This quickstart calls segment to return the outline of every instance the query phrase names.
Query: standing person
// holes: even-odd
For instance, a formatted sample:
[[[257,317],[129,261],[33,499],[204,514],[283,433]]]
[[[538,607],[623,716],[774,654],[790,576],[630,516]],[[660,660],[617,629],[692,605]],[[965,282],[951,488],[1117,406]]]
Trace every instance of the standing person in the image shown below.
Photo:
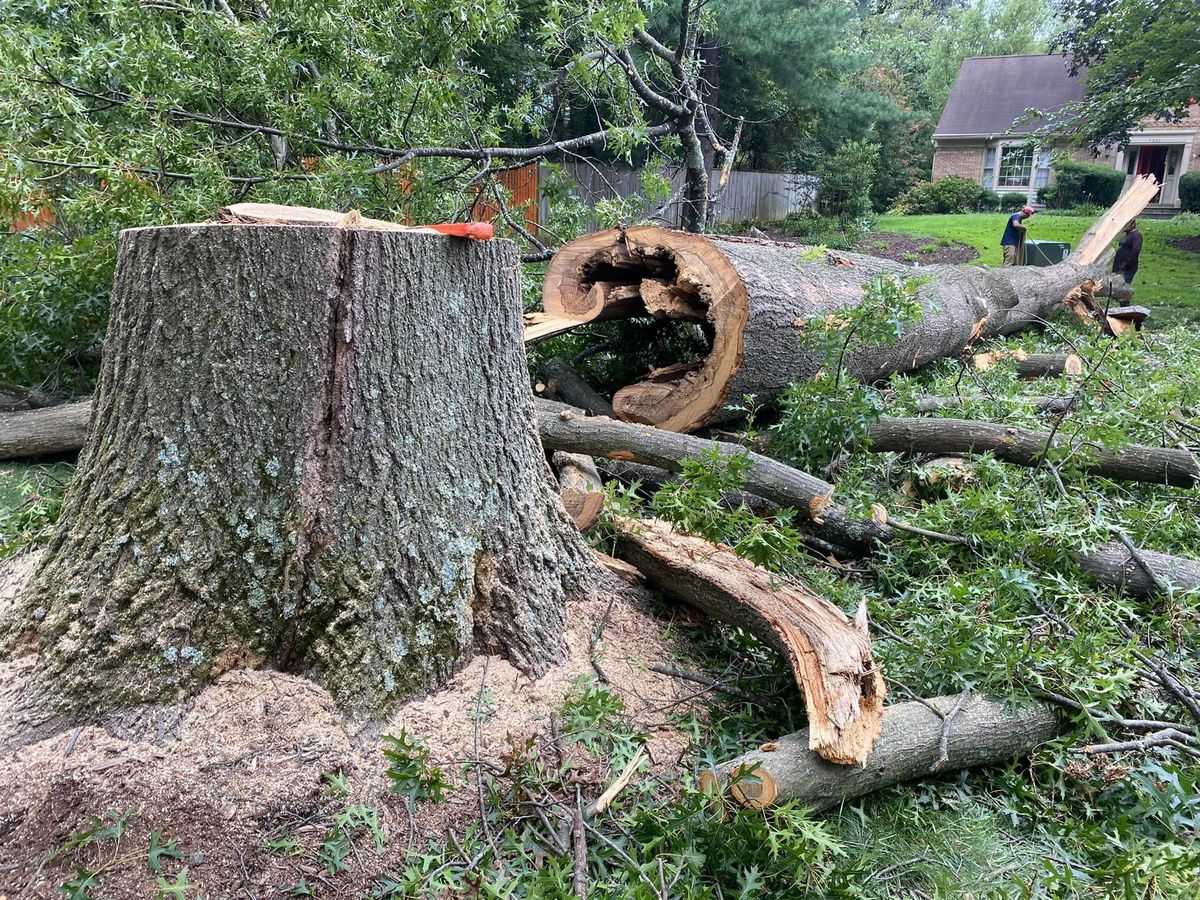
[[[1136,220],[1132,220],[1124,227],[1124,236],[1121,240],[1115,255],[1112,269],[1113,273],[1121,275],[1127,284],[1132,285],[1134,277],[1138,269],[1140,254],[1143,242],[1143,235],[1137,228]]]
[[[1027,207],[1009,217],[1007,224],[1000,243],[1003,254],[1003,267],[1025,265],[1025,252],[1026,226],[1023,222],[1034,214],[1032,207]]]

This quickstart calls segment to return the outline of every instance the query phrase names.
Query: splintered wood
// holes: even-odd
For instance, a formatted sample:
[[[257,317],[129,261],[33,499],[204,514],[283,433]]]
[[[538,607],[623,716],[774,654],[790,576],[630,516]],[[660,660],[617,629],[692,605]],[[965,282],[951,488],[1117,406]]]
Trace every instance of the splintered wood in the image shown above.
[[[1158,193],[1159,185],[1153,174],[1147,174],[1136,178],[1120,198],[1083,236],[1070,257],[1070,261],[1080,266],[1089,266],[1097,262],[1108,249],[1110,244],[1130,220],[1139,215]]]
[[[879,736],[886,687],[878,666],[874,663],[865,621],[851,621],[838,607],[798,583],[785,581],[735,555],[729,548],[673,531],[668,524],[657,520],[622,520],[618,522],[618,554],[639,569],[667,595],[697,607],[715,619],[743,628],[775,648],[788,662],[803,693],[809,722],[808,746],[827,761],[843,764],[862,764]]]

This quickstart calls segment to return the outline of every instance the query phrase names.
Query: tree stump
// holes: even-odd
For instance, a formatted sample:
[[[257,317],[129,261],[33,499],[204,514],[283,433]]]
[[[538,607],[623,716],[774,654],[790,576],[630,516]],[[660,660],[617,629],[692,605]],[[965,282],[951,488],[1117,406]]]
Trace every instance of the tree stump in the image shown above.
[[[86,445],[60,521],[29,591],[2,630],[7,653],[41,652],[21,706],[24,728],[90,711],[161,701],[194,692],[231,666],[267,666],[312,676],[350,713],[365,717],[445,680],[477,649],[502,654],[533,674],[559,658],[566,596],[598,570],[546,479],[522,350],[516,250],[510,242],[467,242],[432,234],[364,228],[212,224],[128,230],[121,240],[104,361]]]

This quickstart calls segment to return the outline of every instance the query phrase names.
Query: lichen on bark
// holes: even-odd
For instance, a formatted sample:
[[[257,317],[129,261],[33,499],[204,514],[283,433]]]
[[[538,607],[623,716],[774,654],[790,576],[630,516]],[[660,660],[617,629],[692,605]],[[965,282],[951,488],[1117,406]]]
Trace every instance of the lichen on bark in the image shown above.
[[[132,230],[123,233],[102,373],[87,443],[58,527],[15,620],[3,626],[8,653],[35,648],[42,652],[24,714],[28,723],[83,711],[165,700],[194,690],[231,665],[264,664],[311,674],[349,711],[366,716],[446,679],[476,647],[504,654],[534,673],[559,657],[566,596],[586,585],[592,571],[588,553],[546,482],[524,367],[515,251],[509,242],[465,242],[428,234],[319,227],[207,225]]]

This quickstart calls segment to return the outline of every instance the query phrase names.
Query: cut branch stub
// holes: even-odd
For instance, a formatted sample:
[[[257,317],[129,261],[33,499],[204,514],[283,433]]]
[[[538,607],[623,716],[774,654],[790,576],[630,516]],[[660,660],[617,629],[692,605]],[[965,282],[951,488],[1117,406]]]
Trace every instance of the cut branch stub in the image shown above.
[[[787,660],[804,695],[809,722],[808,746],[823,758],[840,764],[862,764],[878,737],[886,687],[880,671],[872,657],[870,640],[863,626],[849,620],[839,608],[797,583],[785,581],[735,555],[732,551],[699,538],[674,532],[668,524],[655,520],[625,520],[618,522],[618,555],[638,568],[668,596],[689,603],[718,620],[743,628],[773,647]]]

